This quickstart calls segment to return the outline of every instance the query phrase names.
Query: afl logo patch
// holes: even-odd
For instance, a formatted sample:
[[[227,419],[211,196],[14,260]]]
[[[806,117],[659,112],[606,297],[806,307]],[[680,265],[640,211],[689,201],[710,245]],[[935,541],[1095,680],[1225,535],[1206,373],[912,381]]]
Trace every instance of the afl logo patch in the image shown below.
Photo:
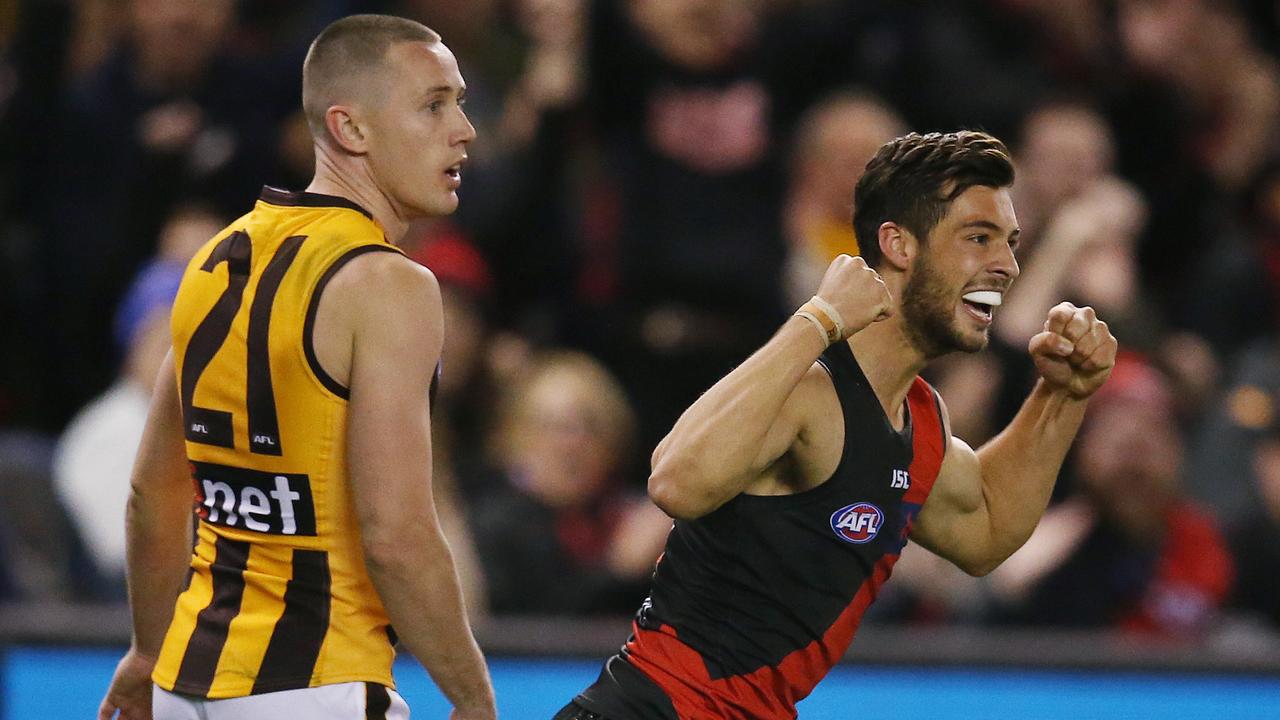
[[[874,539],[880,530],[884,520],[884,514],[876,505],[866,502],[859,502],[844,507],[834,512],[831,517],[830,522],[831,528],[840,539],[853,544],[864,544]]]

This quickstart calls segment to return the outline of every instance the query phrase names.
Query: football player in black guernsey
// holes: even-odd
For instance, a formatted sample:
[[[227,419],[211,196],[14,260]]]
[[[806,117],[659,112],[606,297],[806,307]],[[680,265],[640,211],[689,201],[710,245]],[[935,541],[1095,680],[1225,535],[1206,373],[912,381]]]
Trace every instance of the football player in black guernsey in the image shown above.
[[[942,398],[918,375],[931,360],[954,351],[976,352],[986,347],[993,312],[1020,271],[1015,258],[1019,229],[1009,193],[1015,173],[1005,144],[982,131],[902,136],[880,147],[855,188],[854,226],[861,255],[836,257],[813,297],[757,352],[718,382],[686,411],[654,452],[648,493],[676,521],[629,639],[606,663],[597,681],[556,715],[557,720],[794,719],[796,706],[845,653],[863,616],[909,538],[976,576],[989,572],[1025,543],[1046,508],[1058,471],[1083,419],[1088,398],[1108,379],[1118,343],[1091,308],[1058,304],[1028,347],[1040,378],[1010,426],[976,451],[952,434]]]

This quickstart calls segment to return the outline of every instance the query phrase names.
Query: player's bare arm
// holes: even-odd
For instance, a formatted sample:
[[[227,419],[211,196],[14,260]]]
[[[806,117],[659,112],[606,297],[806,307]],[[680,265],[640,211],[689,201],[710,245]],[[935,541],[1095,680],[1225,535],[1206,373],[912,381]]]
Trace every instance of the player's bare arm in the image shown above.
[[[126,514],[128,585],[133,624],[132,647],[119,664],[111,686],[100,707],[99,719],[111,718],[118,709],[123,720],[150,720],[152,695],[151,675],[190,562],[192,488],[184,442],[181,411],[172,353],[168,354],[158,374],[148,417],[131,478],[131,492]]]
[[[816,294],[827,307],[817,312],[839,327],[824,339],[821,323],[797,314],[788,320],[769,342],[721,380],[686,410],[653,453],[649,492],[655,503],[674,518],[692,519],[709,513],[745,490],[773,495],[785,491],[768,470],[805,435],[812,388],[821,391],[822,371],[813,364],[831,342],[838,342],[891,313],[892,300],[882,280],[862,259],[841,255],[832,262]]]
[[[1088,398],[1105,382],[1115,361],[1117,341],[1090,307],[1079,308],[1064,302],[1051,310],[1041,332],[1032,338],[1028,347],[1041,378],[1016,417],[1003,432],[976,451],[954,436],[933,491],[923,507],[910,537],[973,575],[989,573],[1027,541],[1046,508],[1061,465],[1083,419]]]
[[[494,699],[484,659],[472,635],[451,553],[439,526],[432,495],[429,390],[443,343],[443,319],[439,288],[432,273],[396,253],[368,253],[345,266],[324,291],[317,315],[315,343],[319,360],[335,378],[347,378],[350,395],[347,443],[349,473],[369,574],[404,645],[418,658],[455,708],[454,718],[494,718]]]

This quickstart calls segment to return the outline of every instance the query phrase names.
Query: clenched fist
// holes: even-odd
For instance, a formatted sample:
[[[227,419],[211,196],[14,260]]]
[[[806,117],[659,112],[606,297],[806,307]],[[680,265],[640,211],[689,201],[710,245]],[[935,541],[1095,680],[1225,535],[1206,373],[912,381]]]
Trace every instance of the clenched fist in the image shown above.
[[[1093,394],[1108,378],[1115,363],[1118,344],[1105,323],[1097,318],[1092,307],[1078,308],[1070,303],[1064,302],[1051,309],[1040,333],[1030,339],[1029,351],[1039,374],[1050,386],[1063,390],[1073,398],[1084,399]]]
[[[825,274],[818,289],[817,296],[828,303],[839,313],[843,332],[840,339],[847,338],[875,322],[889,317],[893,311],[891,295],[878,273],[867,265],[863,258],[841,254],[834,259]]]

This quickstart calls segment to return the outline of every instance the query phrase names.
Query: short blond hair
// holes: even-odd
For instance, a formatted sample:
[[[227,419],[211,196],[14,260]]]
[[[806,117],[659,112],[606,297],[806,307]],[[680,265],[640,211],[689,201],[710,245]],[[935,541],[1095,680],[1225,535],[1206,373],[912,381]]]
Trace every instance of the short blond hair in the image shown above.
[[[615,463],[621,462],[630,450],[636,423],[633,409],[621,384],[603,365],[589,355],[574,351],[555,350],[535,357],[503,399],[499,408],[499,419],[490,450],[500,460],[510,460],[521,453],[527,441],[530,424],[539,422],[532,414],[536,391],[546,382],[569,379],[586,404],[599,438],[609,450]]]
[[[439,34],[418,22],[395,16],[372,14],[360,14],[346,17],[332,23],[323,30],[312,43],[303,64],[302,99],[303,110],[313,137],[318,139],[327,137],[325,118],[328,109],[346,93],[369,84],[369,76],[382,67],[389,49],[398,42],[423,42],[434,44],[442,40]]]

